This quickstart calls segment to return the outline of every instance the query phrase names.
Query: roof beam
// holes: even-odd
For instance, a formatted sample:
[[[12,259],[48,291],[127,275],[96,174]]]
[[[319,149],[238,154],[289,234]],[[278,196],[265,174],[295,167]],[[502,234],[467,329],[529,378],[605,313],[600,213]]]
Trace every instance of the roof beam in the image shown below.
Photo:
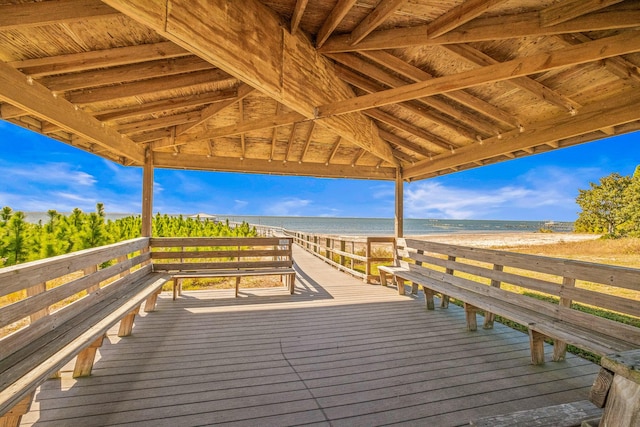
[[[103,124],[88,114],[75,108],[72,104],[63,98],[54,96],[48,89],[6,64],[0,62],[0,99],[73,133],[106,148],[110,151],[140,164],[144,163],[144,150],[125,136]]]
[[[97,18],[102,19],[106,17],[119,15],[119,13],[99,0],[54,0],[43,2],[35,2],[13,5],[4,5],[0,6],[0,30],[9,30],[18,28],[31,27],[53,24],[61,24],[87,20],[93,18]]]
[[[376,93],[336,102],[318,107],[318,117],[323,117],[354,112],[438,94],[445,93],[487,83],[507,80],[532,74],[595,61],[609,57],[617,56],[640,51],[640,31],[629,31],[618,35],[589,42],[580,45],[563,48],[550,52],[516,59],[470,71],[463,72]]]
[[[517,129],[504,134],[501,139],[495,137],[483,141],[482,151],[473,145],[460,148],[453,154],[434,157],[432,161],[422,161],[411,167],[404,169],[403,179],[419,179],[427,175],[432,175],[449,168],[462,166],[477,161],[491,158],[545,144],[553,144],[553,141],[577,136],[605,128],[640,120],[640,109],[636,108],[640,100],[640,94],[634,93],[630,96],[616,96],[601,102],[584,107],[579,115],[573,116],[564,116],[527,126],[521,134]]]
[[[540,11],[540,19],[542,27],[546,27],[559,24],[589,13],[609,6],[620,2],[623,0],[566,0],[553,4]]]
[[[429,38],[434,38],[442,35],[459,27],[469,21],[479,16],[495,5],[505,2],[507,0],[466,0],[465,2],[445,13],[427,25],[427,34]]]
[[[295,5],[294,10],[291,21],[291,29],[290,31],[293,36],[298,29],[301,20],[309,0],[297,0]]]
[[[56,74],[73,73],[102,68],[132,64],[154,60],[175,58],[192,55],[191,53],[171,42],[160,42],[153,44],[147,44],[62,55],[8,62],[10,65],[35,78]]]
[[[187,168],[193,170],[212,170],[228,172],[240,172],[262,174],[287,175],[335,178],[369,179],[382,180],[394,180],[396,167],[354,166],[349,165],[316,163],[290,161],[288,162],[246,158],[242,160],[238,158],[222,157],[213,156],[209,158],[205,156],[180,153],[175,156],[168,152],[154,152],[154,167],[178,169]]]
[[[542,100],[567,110],[573,113],[582,106],[574,101],[564,96],[531,78],[527,77],[521,77],[509,80],[509,83],[532,94]],[[483,52],[465,44],[454,44],[441,46],[472,64],[483,66],[498,64],[499,62]]]
[[[422,156],[426,157],[430,157],[435,154],[420,145],[405,139],[399,136],[381,129],[380,134],[384,139],[397,146],[413,152]]]
[[[141,81],[137,81],[111,86],[101,87],[86,91],[72,92],[68,93],[66,97],[71,102],[75,104],[88,104],[127,98],[160,92],[191,87],[211,83],[235,80],[227,73],[219,69],[213,69],[167,77],[160,77]]]
[[[374,30],[392,14],[396,11],[398,7],[407,0],[382,0],[372,12],[364,18],[350,34],[351,40],[351,44],[354,45],[360,42],[365,37]]]
[[[342,20],[348,13],[352,7],[356,2],[356,0],[338,0],[338,2],[332,10],[318,32],[316,39],[316,47],[321,47]]]
[[[344,100],[354,97],[353,90],[336,76],[330,61],[318,54],[305,35],[298,33],[293,37],[281,25],[280,19],[273,11],[256,0],[248,0],[241,2],[229,2],[222,0],[140,0],[124,2],[113,0],[104,0],[109,4],[134,19],[157,31],[164,36],[252,86],[307,118],[315,118],[315,107],[336,100]],[[364,148],[392,164],[396,163],[389,144],[380,138],[372,121],[362,114],[351,114],[345,116],[328,118],[318,123],[350,142]],[[255,37],[245,37],[250,30]]]
[[[431,38],[427,36],[428,25],[378,31],[374,31],[355,46],[351,46],[349,34],[332,37],[318,50],[323,53],[369,50],[379,50],[400,48],[412,46],[449,44],[454,43],[466,43],[526,37],[531,37],[569,33],[629,28],[637,27],[640,20],[640,6],[636,1],[630,3],[588,14],[563,23],[547,27],[541,27],[538,12],[523,13],[506,16],[495,16],[475,19],[458,28],[439,37]]]

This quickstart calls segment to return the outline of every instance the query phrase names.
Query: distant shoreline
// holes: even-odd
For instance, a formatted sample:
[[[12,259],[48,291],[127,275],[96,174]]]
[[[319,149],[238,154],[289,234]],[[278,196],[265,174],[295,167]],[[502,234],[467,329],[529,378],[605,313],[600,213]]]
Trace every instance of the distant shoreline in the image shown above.
[[[462,246],[469,246],[486,248],[491,247],[512,247],[535,246],[561,243],[566,242],[575,242],[600,239],[600,235],[594,234],[572,233],[507,232],[495,232],[493,233],[465,233],[443,234],[434,234],[414,236],[409,236],[417,239]]]

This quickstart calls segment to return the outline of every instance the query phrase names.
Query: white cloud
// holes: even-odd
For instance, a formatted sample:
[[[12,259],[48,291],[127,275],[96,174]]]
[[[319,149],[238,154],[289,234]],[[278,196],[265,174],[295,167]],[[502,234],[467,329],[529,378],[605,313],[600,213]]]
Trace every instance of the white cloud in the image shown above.
[[[235,201],[234,199],[235,206],[234,204],[234,209],[242,209],[249,205],[249,202],[247,201],[236,199]]]
[[[307,199],[293,198],[289,198],[278,201],[275,201],[269,206],[265,209],[265,215],[276,216],[300,216],[305,215],[304,208],[308,207],[313,201]]]
[[[558,216],[569,217],[574,214],[577,189],[583,185],[595,171],[587,169],[581,170],[554,167],[543,167],[533,169],[522,175],[513,179],[511,184],[495,188],[475,188],[471,189],[457,186],[449,186],[431,181],[410,184],[405,191],[405,212],[408,217],[447,218],[466,219],[517,218],[543,219],[554,218]]]
[[[88,187],[93,186],[97,181],[94,176],[81,170],[77,170],[71,165],[67,163],[48,163],[44,164],[24,164],[8,167],[0,165],[0,174],[7,177],[15,183],[43,183],[48,186],[55,185],[69,185],[73,184]]]

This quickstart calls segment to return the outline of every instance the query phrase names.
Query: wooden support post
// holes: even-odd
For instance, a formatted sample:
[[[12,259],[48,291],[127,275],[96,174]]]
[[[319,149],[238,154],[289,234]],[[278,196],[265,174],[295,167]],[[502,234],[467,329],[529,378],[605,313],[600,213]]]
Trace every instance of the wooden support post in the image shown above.
[[[418,283],[413,282],[412,285],[411,294],[413,295],[417,295],[418,291]],[[428,305],[429,307],[429,302],[427,298],[427,293],[425,290],[425,296],[427,307],[429,310]],[[420,255],[424,254],[424,250],[419,249],[417,252]],[[422,264],[422,261],[416,261],[415,264],[419,266],[423,265]],[[394,246],[394,253],[397,253],[395,249],[395,243]],[[397,261],[398,265],[400,260],[396,259],[396,263]],[[432,299],[433,297],[433,293],[431,293]]]
[[[289,281],[289,291],[292,296],[295,292],[295,274],[290,274],[292,275],[288,275]]]
[[[90,376],[92,371],[97,351],[97,349],[101,347],[104,341],[105,335],[102,335],[86,348],[81,351],[78,355],[76,361],[73,373],[73,378]]]
[[[403,191],[404,183],[402,177],[402,170],[399,166],[396,170],[395,191],[395,220],[394,227],[395,237],[398,238],[403,237],[404,230],[403,227]]]
[[[125,262],[128,260],[128,256],[127,255],[123,255],[119,257],[118,256],[117,261],[119,263]],[[124,277],[131,273],[129,269],[128,269],[120,273],[120,277]]]
[[[0,427],[19,427],[22,416],[28,412],[35,393],[35,391],[30,393],[15,405],[7,412],[4,415],[0,416]]]
[[[155,311],[157,300],[158,297],[162,290],[162,288],[160,288],[150,296],[147,299],[145,303],[144,310],[146,313]]]
[[[483,327],[485,329],[493,329],[495,318],[495,314],[487,311],[485,311],[485,315]],[[492,278],[491,283],[491,287],[501,288],[501,281],[496,280]],[[502,272],[504,267],[504,266],[496,264],[495,263],[492,270]]]
[[[238,275],[235,279],[235,297],[237,298],[239,293],[239,289],[240,281],[241,277],[239,276]]]
[[[561,312],[565,308],[570,308],[572,303],[571,299],[564,296],[565,290],[575,288],[575,278],[563,277],[563,283],[560,290],[560,299],[559,303]],[[554,339],[553,361],[560,361],[565,359],[566,355],[567,347],[567,343],[558,339]],[[562,314],[560,317],[562,318]]]
[[[346,251],[346,242],[342,239],[341,238],[339,242],[340,244],[340,251],[342,252],[340,255],[339,261],[340,265],[345,266],[345,257],[343,253]]]
[[[83,275],[88,276],[98,271],[98,267],[97,265],[93,265],[89,267],[88,267],[83,270]],[[97,283],[86,289],[88,290],[86,290],[88,294],[92,293],[100,289],[100,285],[101,284]]]
[[[135,317],[139,312],[140,307],[136,307],[135,309],[128,314],[121,320],[118,335],[119,337],[123,337],[130,336],[132,332]]]
[[[589,400],[595,405],[600,408],[604,408],[605,407],[609,391],[613,382],[614,373],[605,368],[601,368],[598,375],[594,381],[589,393]]]
[[[371,242],[369,238],[366,238],[365,257],[366,258],[365,265],[365,269],[364,282],[367,283],[369,282],[369,278],[371,274]],[[403,296],[404,294],[404,288],[402,294]]]
[[[544,334],[540,333],[529,328],[530,347],[531,353],[531,363],[534,365],[540,365],[545,363],[544,350],[544,341],[546,337]]]
[[[600,425],[602,427],[636,427],[640,425],[640,348],[603,357],[601,361],[602,367],[611,371],[614,373],[612,384],[607,399]]]
[[[145,159],[143,171],[142,202],[142,216],[141,237],[151,237],[152,233],[153,207],[153,182],[154,178],[153,155],[151,149],[147,147],[145,150]]]
[[[477,324],[476,315],[478,308],[470,304],[466,303],[464,303],[465,315],[466,315],[467,329],[469,331],[476,331],[477,329]]]
[[[387,274],[383,270],[379,270],[379,273],[381,285],[386,287],[387,285]]]
[[[398,294],[399,295],[405,295],[405,280],[402,278],[394,275],[397,286]]]
[[[182,279],[180,278],[175,278],[174,276],[173,281],[173,300],[175,301],[177,297],[178,293],[178,289],[180,288],[182,283]]]
[[[355,254],[355,241],[352,240],[351,243],[351,254]],[[353,270],[354,270],[354,265],[355,261],[353,257],[351,257],[350,260],[350,269]]]

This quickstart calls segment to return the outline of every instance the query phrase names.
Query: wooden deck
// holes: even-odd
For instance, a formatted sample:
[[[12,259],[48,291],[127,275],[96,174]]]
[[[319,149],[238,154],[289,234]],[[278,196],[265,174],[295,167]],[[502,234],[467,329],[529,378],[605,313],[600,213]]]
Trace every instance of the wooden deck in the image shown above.
[[[128,424],[156,426],[225,425],[262,426],[304,425],[365,426],[397,424],[432,426],[466,425],[470,418],[585,399],[599,367],[572,355],[564,362],[530,366],[527,336],[496,323],[495,330],[466,332],[463,311],[456,306],[427,313],[422,296],[398,296],[396,290],[367,284],[337,271],[297,248],[294,252],[297,267],[296,294],[290,297],[285,289],[241,290],[240,298],[234,298],[232,290],[187,292],[175,303],[167,292],[160,297],[157,312],[138,319],[132,336],[120,340],[113,332],[103,347],[91,377],[73,380],[67,374],[42,386],[21,425],[54,426],[96,426]]]

